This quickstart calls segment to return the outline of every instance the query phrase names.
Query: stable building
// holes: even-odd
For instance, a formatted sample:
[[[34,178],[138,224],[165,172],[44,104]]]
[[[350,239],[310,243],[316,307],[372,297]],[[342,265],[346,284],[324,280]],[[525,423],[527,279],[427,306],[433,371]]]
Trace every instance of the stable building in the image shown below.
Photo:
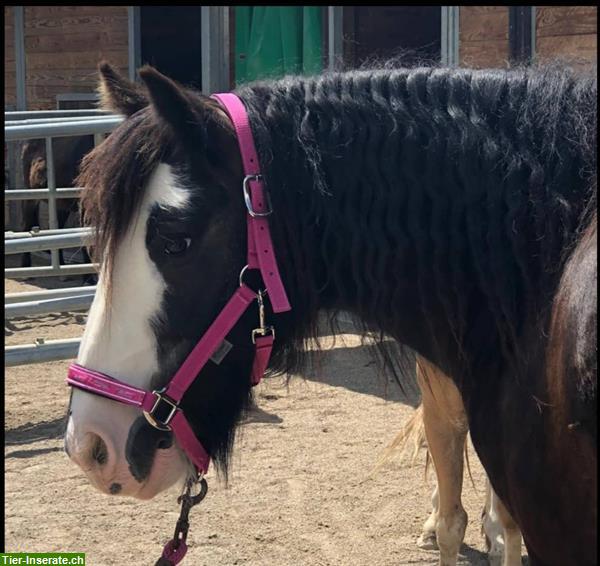
[[[395,56],[402,56],[407,63],[419,61],[474,67],[505,67],[515,63],[559,57],[568,58],[580,65],[596,62],[597,8],[593,6],[204,6],[73,6],[5,6],[5,110],[42,110],[92,107],[95,101],[96,67],[99,60],[106,59],[131,78],[142,64],[149,63],[176,80],[208,92],[227,90],[242,82],[261,77],[274,77],[289,73],[316,73],[329,68],[349,68]]]

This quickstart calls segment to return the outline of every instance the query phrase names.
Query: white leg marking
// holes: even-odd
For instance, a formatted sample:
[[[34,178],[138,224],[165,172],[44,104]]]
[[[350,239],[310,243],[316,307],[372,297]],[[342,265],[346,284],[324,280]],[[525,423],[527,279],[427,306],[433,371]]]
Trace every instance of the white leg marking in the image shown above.
[[[437,550],[438,546],[436,538],[436,529],[438,521],[439,509],[439,500],[438,487],[437,482],[431,497],[432,508],[432,512],[426,521],[423,526],[422,532],[417,541],[417,546],[425,550]]]

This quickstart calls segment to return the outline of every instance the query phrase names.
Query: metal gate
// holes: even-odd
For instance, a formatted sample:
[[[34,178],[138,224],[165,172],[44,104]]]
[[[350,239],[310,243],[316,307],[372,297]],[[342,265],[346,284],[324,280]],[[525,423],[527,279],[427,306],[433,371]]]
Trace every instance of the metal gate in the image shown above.
[[[27,232],[5,231],[5,255],[12,254],[31,253],[42,250],[50,250],[51,265],[39,267],[15,267],[5,269],[5,278],[18,279],[32,277],[71,276],[94,273],[97,267],[90,263],[79,265],[60,265],[58,249],[83,247],[90,230],[81,228],[58,228],[57,199],[78,198],[82,188],[57,187],[55,179],[55,160],[52,143],[52,138],[87,135],[94,135],[94,141],[96,145],[123,120],[122,116],[108,114],[95,110],[73,110],[75,111],[5,112],[5,150],[8,155],[9,170],[4,179],[10,185],[5,188],[5,201],[9,203],[31,200],[48,200],[49,230],[34,229]],[[96,289],[93,285],[33,292],[9,294],[5,296],[5,319],[67,311],[87,310],[91,304]],[[34,344],[5,347],[5,366],[11,366],[74,358],[77,354],[80,338],[61,340],[51,340],[37,339]],[[40,189],[25,189],[22,185],[22,175],[19,175],[20,159],[19,143],[31,139],[45,139],[47,187]]]

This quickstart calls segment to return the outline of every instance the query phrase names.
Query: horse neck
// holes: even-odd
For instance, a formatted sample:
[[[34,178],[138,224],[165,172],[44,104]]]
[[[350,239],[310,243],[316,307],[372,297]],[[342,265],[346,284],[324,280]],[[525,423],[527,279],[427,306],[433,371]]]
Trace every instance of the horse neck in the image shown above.
[[[473,360],[475,353],[515,347],[524,318],[539,311],[539,304],[547,303],[559,278],[560,251],[574,235],[585,183],[576,177],[585,159],[568,155],[566,149],[546,161],[533,151],[529,138],[545,135],[540,129],[519,130],[516,113],[504,113],[505,124],[483,112],[473,117],[471,107],[452,102],[452,95],[424,96],[431,69],[402,74],[395,87],[389,75],[358,74],[350,81],[342,75],[316,81],[283,85],[287,95],[272,98],[257,129],[276,215],[272,216],[273,232],[286,284],[297,307],[293,315],[298,334],[314,328],[317,312],[323,309],[351,310],[368,325],[399,339],[450,372],[460,368],[464,353]],[[572,179],[569,196],[556,184]],[[385,82],[385,88],[374,88],[376,79]]]

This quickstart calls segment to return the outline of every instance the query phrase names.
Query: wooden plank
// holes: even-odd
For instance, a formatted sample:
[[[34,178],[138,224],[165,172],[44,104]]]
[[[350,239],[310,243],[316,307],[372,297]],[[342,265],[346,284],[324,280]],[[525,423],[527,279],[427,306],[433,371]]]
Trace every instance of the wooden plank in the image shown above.
[[[508,68],[508,59],[509,55],[508,44],[507,40],[495,40],[484,42],[461,42],[459,50],[460,65],[464,67],[479,68]]]
[[[86,15],[69,17],[51,18],[35,18],[28,15],[26,6],[25,25],[25,36],[48,35],[66,35],[70,33],[92,33],[108,29],[119,29],[127,28],[128,22],[126,7],[123,7],[123,13],[119,15]]]
[[[541,38],[553,36],[588,34],[596,34],[597,30],[597,6],[538,6],[536,9],[536,37]]]
[[[553,58],[560,58],[570,60],[579,65],[587,63],[592,63],[597,61],[597,38],[596,34],[587,34],[583,35],[570,35],[554,37],[554,36],[538,38],[536,42],[536,56],[541,60],[547,60]]]
[[[73,5],[65,6],[27,6],[28,14],[35,18],[44,18],[70,16],[109,14],[121,14],[126,7],[122,6],[102,6],[104,5],[88,6]]]
[[[33,110],[42,110],[51,109],[53,110],[57,108],[56,97],[58,94],[71,93],[77,93],[94,94],[97,86],[97,81],[90,81],[90,84],[76,85],[72,84],[52,85],[27,85],[27,91],[28,109]]]
[[[128,34],[126,28],[103,31],[99,31],[92,33],[73,33],[62,36],[56,35],[42,36],[38,35],[25,37],[25,48],[28,53],[55,53],[66,51],[75,51],[88,50],[91,46],[98,47],[109,46],[113,49],[122,49],[127,50],[128,42]]]
[[[98,83],[97,63],[104,58],[126,73],[128,66],[128,14],[126,6],[25,6],[26,86],[27,84],[28,109],[56,109],[56,95],[71,92],[93,93]]]
[[[28,78],[31,71],[44,70],[62,69],[85,70],[94,71],[100,61],[106,60],[118,67],[127,67],[128,63],[128,54],[126,49],[95,49],[91,51],[68,52],[56,53],[28,53],[26,66]]]
[[[460,6],[460,23],[459,30],[461,43],[464,41],[482,41],[508,39],[508,33],[509,19],[507,6]]]
[[[5,33],[7,29],[13,30],[14,26],[14,14],[13,7],[11,6],[5,6],[4,8],[5,26]]]
[[[487,5],[482,6],[460,6],[460,10],[461,16],[463,13],[474,14],[499,13],[501,13],[507,10],[507,6]]]
[[[28,85],[46,86],[60,86],[64,87],[92,85],[96,86],[98,75],[96,69],[53,69],[52,72],[46,72],[39,70],[28,72],[27,77],[27,81]],[[118,68],[121,73],[126,73],[127,69],[123,68]],[[63,92],[71,92],[71,89],[68,89]]]
[[[14,10],[12,6],[4,6],[5,35],[4,42],[5,47],[4,52],[4,90],[5,104],[16,106],[16,78],[15,55],[14,20]]]

